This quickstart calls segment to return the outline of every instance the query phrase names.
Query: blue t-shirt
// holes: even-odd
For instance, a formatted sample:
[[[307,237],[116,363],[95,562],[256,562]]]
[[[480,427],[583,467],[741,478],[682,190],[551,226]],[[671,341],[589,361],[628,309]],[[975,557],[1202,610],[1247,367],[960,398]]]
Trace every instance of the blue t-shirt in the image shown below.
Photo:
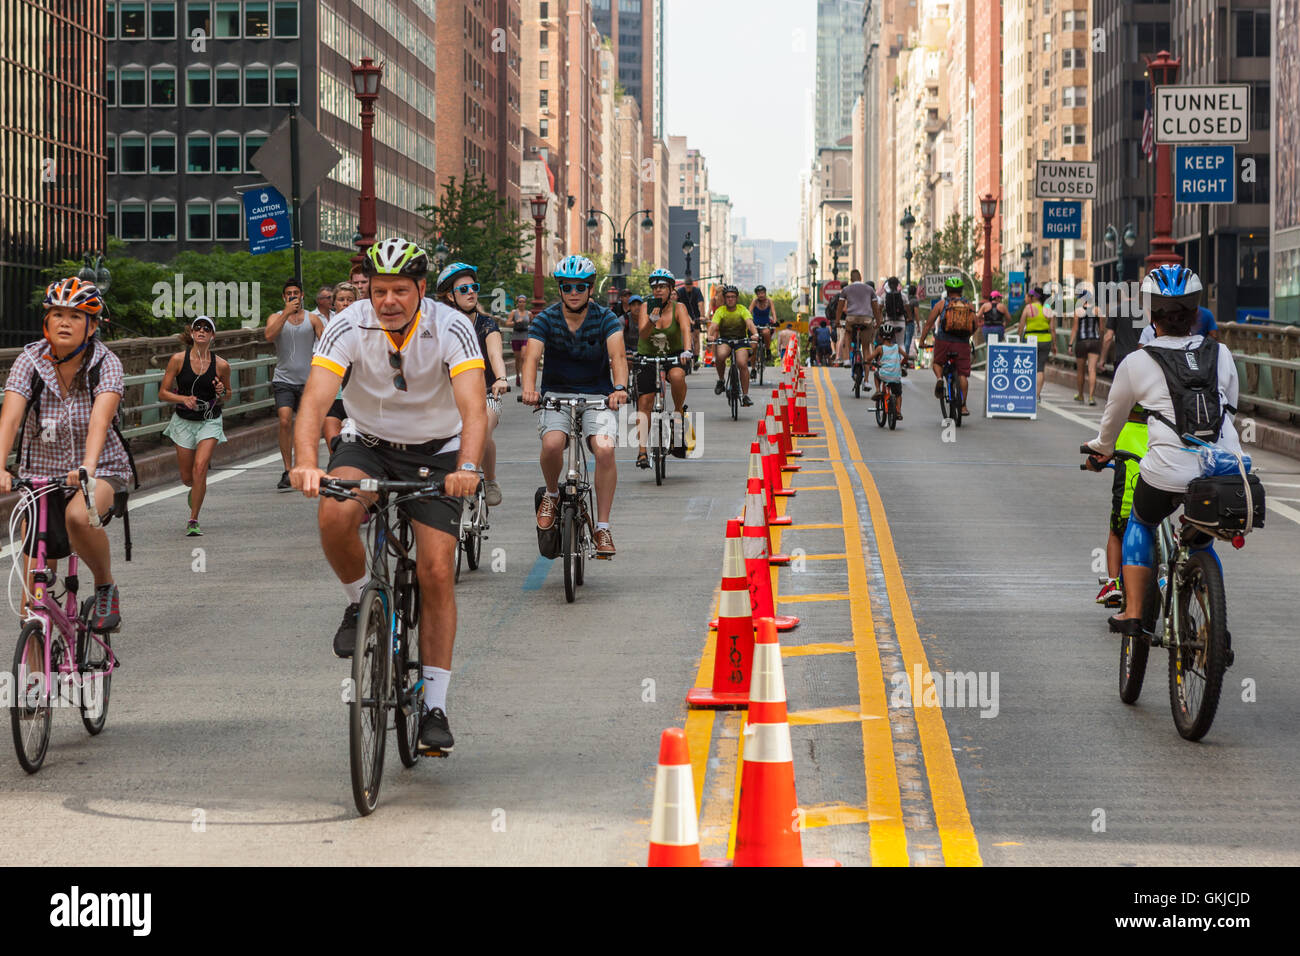
[[[609,336],[623,336],[623,324],[614,312],[592,301],[586,317],[576,333],[571,333],[564,318],[562,304],[556,303],[537,314],[529,328],[529,337],[544,344],[543,375],[539,391],[544,394],[549,391],[580,394],[609,395],[613,390],[607,343]]]
[[[819,325],[814,328],[813,333],[814,342],[817,346],[822,348],[829,347],[832,343],[832,339],[829,327]]]
[[[1192,335],[1207,335],[1209,332],[1218,328],[1217,323],[1212,313],[1208,308],[1202,306],[1198,308],[1198,315],[1197,322],[1192,331]]]

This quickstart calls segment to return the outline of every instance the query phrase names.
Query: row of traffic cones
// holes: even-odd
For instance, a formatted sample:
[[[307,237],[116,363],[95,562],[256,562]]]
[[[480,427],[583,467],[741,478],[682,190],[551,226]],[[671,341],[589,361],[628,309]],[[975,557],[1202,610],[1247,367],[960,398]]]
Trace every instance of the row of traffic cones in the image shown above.
[[[727,521],[718,616],[709,626],[717,631],[712,685],[688,692],[687,705],[694,708],[748,708],[734,860],[700,860],[693,782],[685,733],[676,727],[663,731],[656,782],[649,860],[650,866],[687,866],[710,865],[767,866],[837,865],[834,861],[803,859],[781,655],[777,635],[800,624],[797,616],[776,614],[770,567],[788,564],[790,556],[773,552],[770,526],[789,526],[793,519],[776,511],[777,497],[794,497],[794,490],[785,488],[781,474],[800,470],[788,460],[803,453],[793,448],[792,437],[810,437],[801,370],[790,347],[783,356],[783,374],[757,430],[757,440],[751,444],[743,517]]]

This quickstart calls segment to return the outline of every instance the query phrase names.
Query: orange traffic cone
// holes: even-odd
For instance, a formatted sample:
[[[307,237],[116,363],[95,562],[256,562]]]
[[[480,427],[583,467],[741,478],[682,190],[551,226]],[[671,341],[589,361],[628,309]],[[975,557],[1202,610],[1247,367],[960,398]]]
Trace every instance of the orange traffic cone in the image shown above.
[[[742,537],[747,579],[750,595],[751,613],[754,618],[764,617],[773,618],[779,630],[784,631],[794,629],[799,623],[799,618],[793,615],[775,615],[775,603],[770,574],[770,542],[761,506],[761,491],[756,489],[747,496]],[[753,508],[748,504],[755,496],[759,497]]]
[[[780,451],[783,471],[800,471],[799,465],[785,465],[785,459],[792,457],[799,457],[803,455],[802,451],[793,448],[789,427],[784,415],[784,403],[779,390],[773,390],[772,395],[771,406],[776,424],[776,432],[769,432],[777,439]]]
[[[662,733],[654,793],[648,865],[652,867],[679,866],[700,867],[699,842],[692,771],[685,732],[680,728],[667,728]]]
[[[769,554],[769,564],[783,566],[790,564],[790,556],[786,554],[773,552],[770,528],[766,516],[766,509],[761,478],[747,479],[747,489],[745,510],[755,509],[761,513],[761,519],[766,538],[767,549]]]
[[[819,434],[811,431],[808,416],[806,391],[801,380],[796,391],[795,415],[794,420],[794,436],[804,438],[817,438]]]
[[[757,622],[754,672],[745,733],[733,866],[839,866],[835,860],[804,859],[800,833],[798,807],[781,656],[774,621],[761,617]]]
[[[789,526],[793,524],[793,518],[789,515],[779,515],[776,510],[774,490],[764,474],[763,461],[760,449],[760,441],[753,441],[751,445],[749,464],[748,478],[757,478],[762,481],[764,489],[768,526]]]
[[[757,424],[757,433],[760,449],[762,470],[765,484],[774,497],[792,497],[796,495],[796,490],[785,487],[781,477],[781,470],[776,446],[767,431],[767,423],[761,419]]]
[[[741,537],[741,521],[732,518],[727,523],[718,617],[709,623],[717,632],[712,686],[708,688],[693,688],[686,696],[687,706],[703,708],[742,708],[747,706],[751,673],[754,635]]]

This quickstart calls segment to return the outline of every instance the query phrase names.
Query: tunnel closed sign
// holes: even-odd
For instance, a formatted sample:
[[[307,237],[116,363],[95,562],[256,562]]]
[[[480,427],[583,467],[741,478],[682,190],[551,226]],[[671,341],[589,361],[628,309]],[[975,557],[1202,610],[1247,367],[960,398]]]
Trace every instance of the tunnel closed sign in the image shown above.
[[[1180,144],[1246,143],[1249,137],[1250,86],[1245,84],[1199,86],[1165,85],[1155,89],[1155,142],[1162,145]]]

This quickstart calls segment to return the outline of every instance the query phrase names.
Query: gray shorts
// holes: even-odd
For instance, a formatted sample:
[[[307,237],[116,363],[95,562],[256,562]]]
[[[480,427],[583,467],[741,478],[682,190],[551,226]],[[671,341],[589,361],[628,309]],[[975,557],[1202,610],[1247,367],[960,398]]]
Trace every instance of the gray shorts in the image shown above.
[[[616,439],[618,432],[618,417],[615,411],[606,409],[587,409],[582,412],[582,432],[584,437],[588,439],[601,434]],[[570,410],[566,409],[542,409],[538,426],[539,437],[551,431],[559,431],[569,434]],[[564,399],[575,398],[595,398],[600,396],[572,393],[550,392],[547,397]]]

